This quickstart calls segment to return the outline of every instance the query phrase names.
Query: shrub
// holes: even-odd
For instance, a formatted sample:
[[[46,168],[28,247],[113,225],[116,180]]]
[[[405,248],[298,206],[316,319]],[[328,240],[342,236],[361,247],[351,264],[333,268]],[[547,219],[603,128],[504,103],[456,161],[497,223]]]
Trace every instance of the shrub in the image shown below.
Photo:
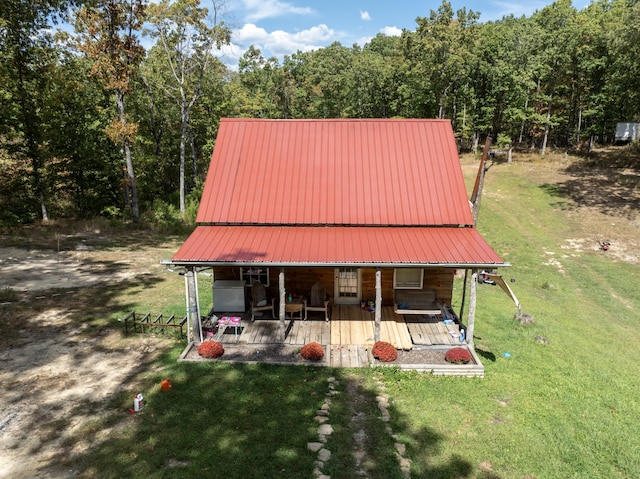
[[[398,353],[395,347],[391,343],[382,341],[377,341],[374,345],[372,350],[372,354],[374,358],[378,359],[384,362],[391,362],[397,359]]]
[[[322,359],[324,355],[324,350],[321,344],[315,342],[311,342],[304,345],[301,349],[300,353],[304,359],[315,361],[318,361]]]
[[[205,358],[216,358],[222,356],[224,352],[223,346],[220,342],[216,341],[203,341],[198,347],[198,351],[199,355]]]
[[[470,352],[464,348],[456,347],[458,348],[453,348],[447,351],[445,355],[445,361],[456,364],[466,364],[472,361],[472,357]]]
[[[18,300],[19,299],[18,295],[14,290],[9,287],[6,287],[0,290],[0,302],[14,302]]]

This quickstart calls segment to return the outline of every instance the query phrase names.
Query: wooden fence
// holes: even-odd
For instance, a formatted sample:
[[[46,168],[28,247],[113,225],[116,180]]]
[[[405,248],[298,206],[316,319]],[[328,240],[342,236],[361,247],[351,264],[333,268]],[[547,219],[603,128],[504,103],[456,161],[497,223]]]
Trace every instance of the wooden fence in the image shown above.
[[[142,316],[136,316],[135,311],[131,311],[124,319],[125,327],[125,334],[128,334],[130,328],[135,333],[139,329],[141,333],[148,332],[164,332],[169,329],[179,330],[181,339],[183,339],[185,335],[185,326],[187,322],[187,315],[178,321],[173,314],[165,320],[165,319],[162,313],[153,318],[149,312]]]

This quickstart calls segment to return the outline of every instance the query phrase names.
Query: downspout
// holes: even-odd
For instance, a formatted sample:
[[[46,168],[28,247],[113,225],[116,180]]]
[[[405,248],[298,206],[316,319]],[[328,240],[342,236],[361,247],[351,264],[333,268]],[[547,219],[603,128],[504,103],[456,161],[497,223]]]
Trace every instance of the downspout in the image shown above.
[[[197,282],[194,267],[188,267],[185,276],[185,286],[187,298],[188,337],[189,341],[194,341],[202,342],[202,329],[200,319],[197,292]]]
[[[285,297],[286,297],[285,284],[284,268],[281,268],[279,274],[279,326],[281,339],[284,343],[286,331],[285,320],[285,304],[286,306]]]
[[[466,291],[467,287],[468,275],[469,270],[465,269],[463,284],[462,293],[461,304],[459,313],[458,317],[461,318],[463,317],[465,305],[466,297]]]
[[[374,338],[375,342],[380,341],[381,331],[381,315],[382,305],[381,282],[381,270],[377,267],[375,278],[375,289],[376,293],[375,306],[375,327]]]
[[[473,336],[474,332],[474,326],[475,316],[477,297],[477,284],[478,270],[474,268],[472,271],[470,288],[469,309],[467,320],[466,343],[473,348],[474,342]]]

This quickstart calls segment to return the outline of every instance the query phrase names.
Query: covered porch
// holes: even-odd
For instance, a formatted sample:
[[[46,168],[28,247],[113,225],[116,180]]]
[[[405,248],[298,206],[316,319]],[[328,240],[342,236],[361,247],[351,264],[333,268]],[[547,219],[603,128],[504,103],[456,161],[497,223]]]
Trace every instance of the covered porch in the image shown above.
[[[229,327],[222,330],[213,328],[205,338],[218,340],[233,352],[237,346],[259,351],[271,348],[300,348],[310,342],[317,342],[323,345],[327,356],[323,364],[327,366],[353,368],[385,365],[374,360],[371,355],[375,332],[375,316],[357,305],[338,305],[333,308],[331,321],[326,322],[321,315],[309,315],[309,319],[285,318],[285,340],[281,335],[282,326],[280,319],[258,318],[252,322],[249,313],[231,313],[241,318],[237,328]],[[472,346],[459,341],[459,322],[445,323],[441,315],[409,315],[397,314],[392,306],[382,306],[380,313],[380,339],[391,343],[402,353],[413,355],[419,352],[421,359],[428,350],[436,355],[443,354],[452,347],[461,346],[469,350],[474,360],[465,366],[439,362],[406,362],[401,359],[388,365],[407,370],[427,371],[439,375],[484,376],[484,367]],[[183,354],[185,359],[198,343],[190,343]],[[253,360],[260,361],[259,356],[252,356]]]
[[[375,315],[355,305],[335,305],[332,310],[332,320],[326,323],[320,316],[302,320],[297,317],[285,319],[285,340],[281,339],[281,325],[278,319],[257,319],[251,323],[248,313],[229,313],[242,318],[238,330],[230,326],[221,335],[216,328],[210,333],[224,344],[242,343],[247,344],[285,344],[302,346],[310,342],[317,342],[325,346],[361,345],[367,347],[372,347],[375,341]],[[380,332],[380,340],[388,342],[400,350],[408,350],[430,346],[459,345],[459,324],[455,322],[446,325],[441,315],[407,315],[395,314],[393,306],[384,306],[381,311]]]

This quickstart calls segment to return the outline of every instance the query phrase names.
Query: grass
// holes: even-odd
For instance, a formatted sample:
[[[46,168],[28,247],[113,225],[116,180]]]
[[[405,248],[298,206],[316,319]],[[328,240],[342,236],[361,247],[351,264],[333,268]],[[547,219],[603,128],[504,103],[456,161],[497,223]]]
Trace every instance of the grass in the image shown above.
[[[535,316],[535,324],[524,326],[513,320],[513,311],[506,296],[496,287],[480,285],[476,325],[476,345],[485,362],[485,380],[466,381],[378,371],[394,400],[396,426],[411,449],[414,477],[560,478],[571,477],[607,478],[614,477],[637,477],[640,473],[640,439],[636,432],[640,426],[640,402],[636,393],[640,368],[638,364],[640,331],[638,327],[640,300],[637,289],[640,269],[637,264],[615,262],[606,254],[595,250],[577,254],[565,248],[568,239],[584,233],[584,225],[566,214],[566,204],[561,207],[548,191],[532,182],[530,167],[515,165],[492,169],[485,184],[487,194],[483,200],[479,226],[490,243],[514,265],[504,275],[517,279],[514,288],[526,312]],[[546,346],[533,339],[542,335],[550,342]]]
[[[316,454],[307,449],[308,442],[317,440],[315,413],[326,398],[328,376],[336,376],[339,393],[331,397],[331,423],[335,431],[326,444],[333,455],[323,471],[334,479],[354,478],[356,467],[353,451],[360,431],[366,459],[360,466],[371,479],[403,478],[396,456],[395,440],[386,432],[374,399],[382,384],[390,398],[391,428],[407,449],[412,478],[477,478],[482,479],[563,478],[639,478],[640,472],[640,398],[638,394],[640,343],[640,267],[590,247],[612,220],[597,212],[581,210],[562,188],[552,187],[558,179],[540,163],[518,160],[512,165],[494,165],[487,174],[478,227],[495,250],[514,266],[503,271],[522,304],[522,311],[535,317],[534,324],[522,325],[514,320],[515,306],[498,287],[479,285],[475,332],[476,346],[485,366],[485,379],[447,378],[386,368],[347,371],[313,367],[179,363],[175,361],[185,344],[177,342],[152,364],[142,365],[138,387],[145,392],[146,406],[139,415],[123,413],[130,406],[132,391],[123,391],[98,408],[96,419],[68,437],[69,444],[86,444],[86,453],[61,464],[78,472],[78,477],[179,478],[311,478]],[[97,330],[132,310],[184,314],[183,279],[163,272],[159,266],[122,287],[102,292],[77,320],[91,322]],[[151,238],[138,246],[142,255],[165,255],[178,245],[177,239]],[[465,158],[466,179],[472,184],[476,163]],[[174,390],[162,393],[159,382],[171,376]],[[200,293],[210,289],[207,277],[201,277]],[[139,337],[121,339],[124,344],[135,344]],[[581,250],[574,248],[575,240],[585,240]],[[132,249],[131,242],[117,247]],[[549,344],[535,340],[541,335]]]
[[[169,366],[147,386],[146,405],[139,414],[122,419],[120,427],[113,429],[107,440],[75,464],[82,472],[81,477],[181,478],[212,477],[238,478],[255,477],[306,477],[313,468],[314,454],[305,447],[312,436],[313,417],[326,388],[325,373],[316,368],[290,368],[253,365],[230,366],[223,364],[178,364],[174,352],[161,360]],[[160,392],[159,381],[169,375],[173,381],[173,389],[168,392]],[[96,430],[85,433],[99,433],[101,425],[97,423]]]

